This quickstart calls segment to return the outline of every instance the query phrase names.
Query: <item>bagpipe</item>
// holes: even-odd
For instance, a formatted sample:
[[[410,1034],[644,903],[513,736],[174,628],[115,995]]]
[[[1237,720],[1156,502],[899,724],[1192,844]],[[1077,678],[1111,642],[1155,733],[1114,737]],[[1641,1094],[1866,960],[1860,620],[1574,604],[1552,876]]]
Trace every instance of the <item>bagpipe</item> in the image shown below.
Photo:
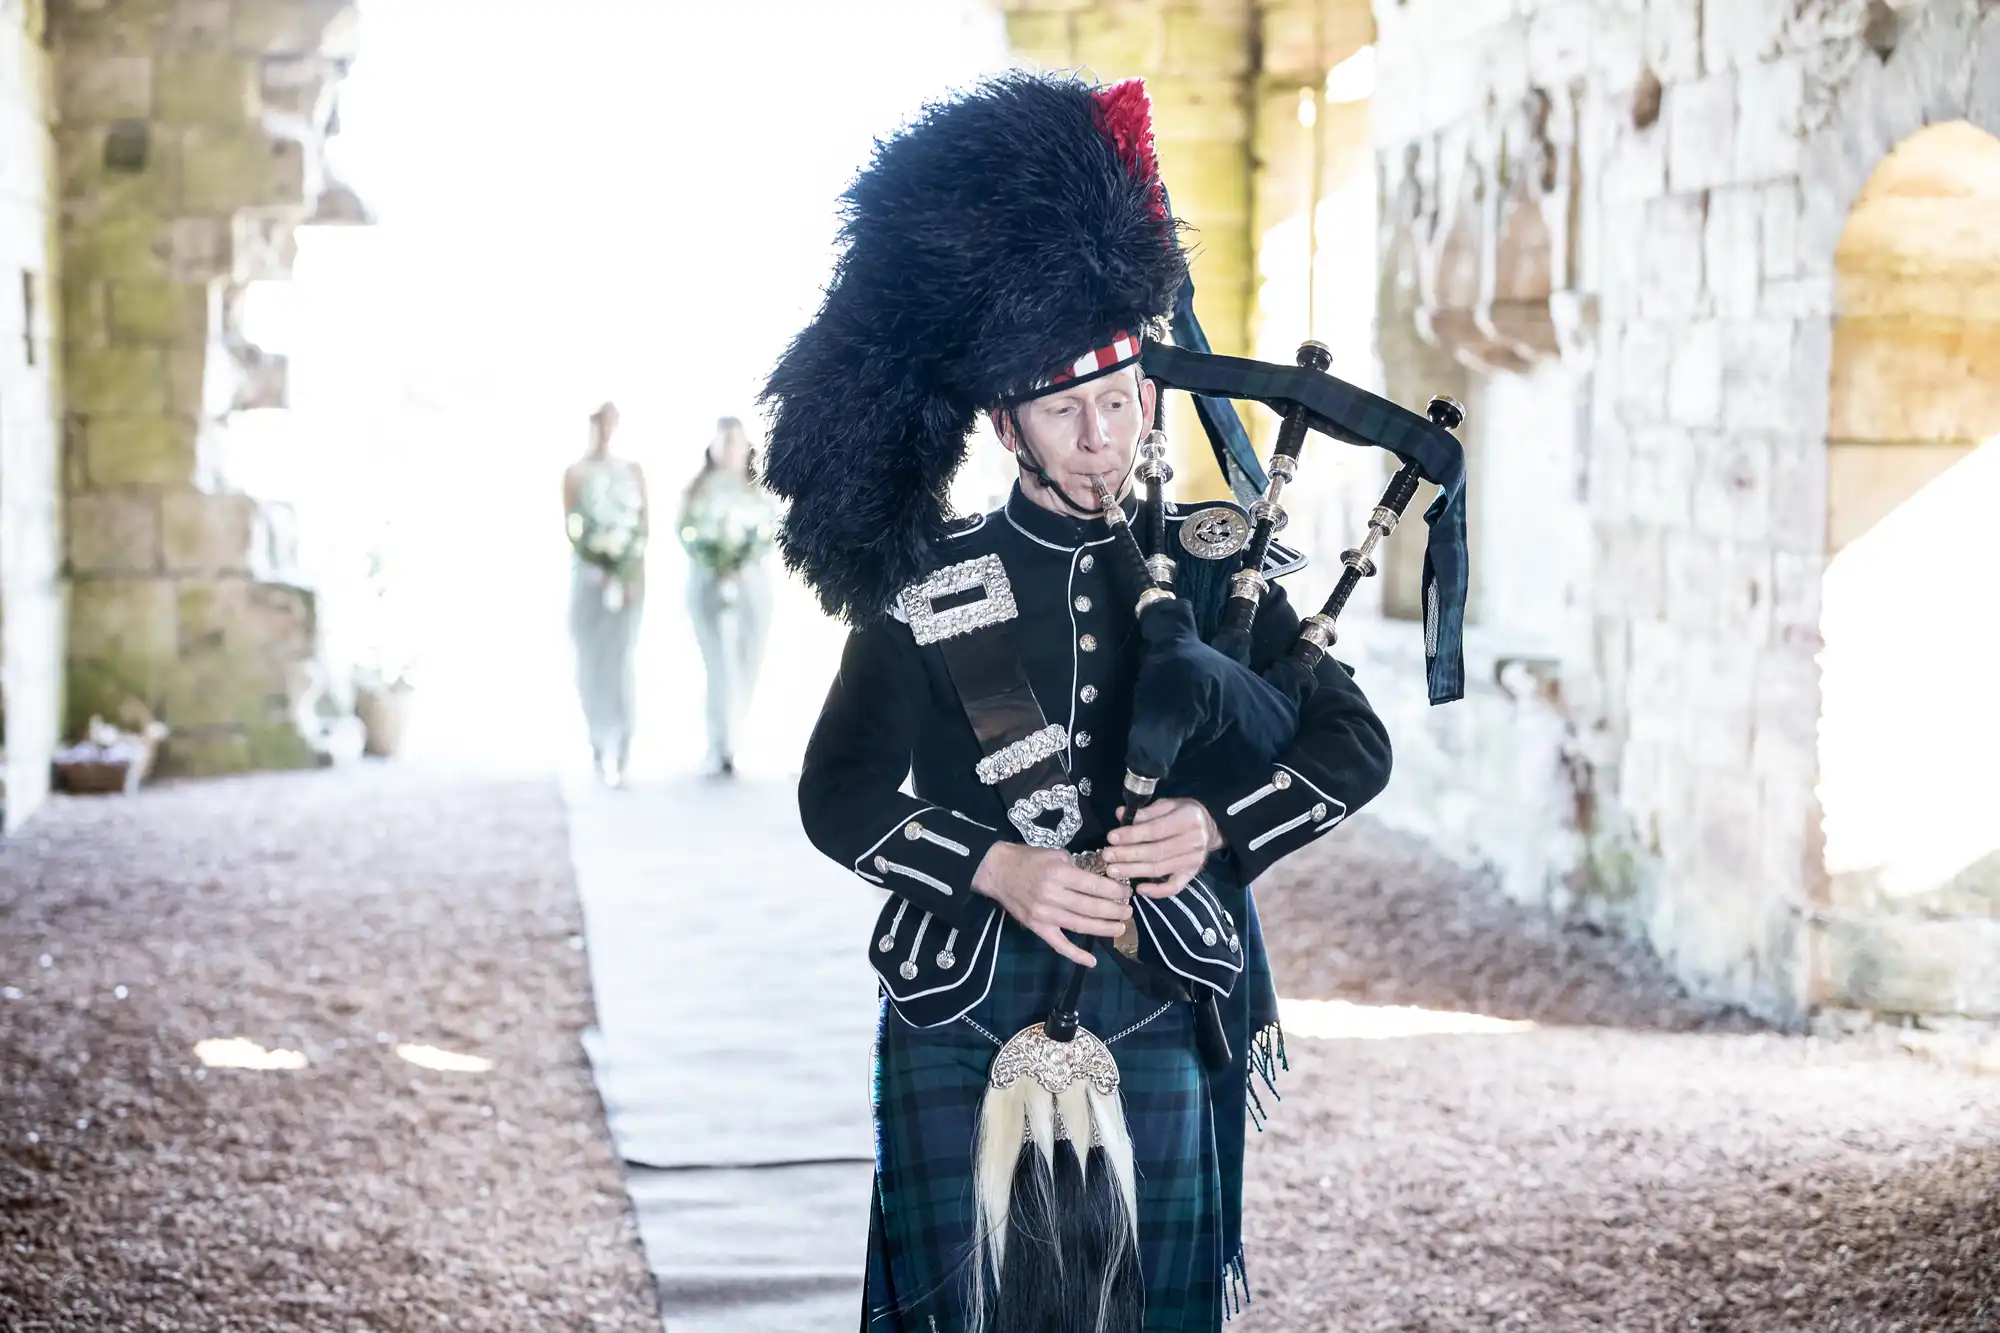
[[[1465,587],[1463,452],[1452,432],[1464,421],[1463,407],[1451,398],[1433,397],[1423,418],[1328,374],[1328,349],[1309,340],[1291,368],[1208,354],[1189,308],[1183,339],[1198,346],[1150,345],[1143,370],[1163,388],[1188,390],[1225,475],[1263,491],[1249,509],[1252,529],[1229,583],[1220,625],[1204,640],[1191,601],[1175,593],[1176,563],[1167,548],[1167,441],[1156,428],[1139,445],[1134,472],[1145,492],[1132,520],[1103,481],[1096,482],[1098,508],[1112,530],[1117,576],[1132,599],[1142,643],[1126,755],[1122,820],[1129,825],[1172,772],[1215,763],[1269,767],[1292,741],[1347,604],[1360,581],[1377,573],[1376,551],[1397,527],[1423,479],[1438,485],[1424,578],[1427,677],[1433,703],[1457,698],[1463,687],[1459,643]],[[975,1154],[982,1277],[975,1324],[1002,1333],[1068,1328],[1135,1333],[1143,1319],[1133,1150],[1120,1099],[1118,1066],[1105,1042],[1079,1024],[1084,965],[1070,963],[1047,1018],[1007,1040],[990,1071]],[[1282,495],[1298,474],[1305,439],[1314,431],[1351,443],[1387,448],[1402,460],[1369,517],[1365,538],[1342,556],[1343,573],[1319,610],[1304,618],[1293,642],[1259,669],[1251,656],[1256,617],[1270,589],[1262,568],[1272,540],[1285,524]],[[1282,425],[1265,478],[1228,398],[1263,401],[1282,413]],[[1203,1062],[1214,1075],[1231,1068],[1232,1055],[1214,995],[1204,991],[1194,1002],[1195,1033]],[[1101,871],[1093,853],[1078,853],[1079,864]]]

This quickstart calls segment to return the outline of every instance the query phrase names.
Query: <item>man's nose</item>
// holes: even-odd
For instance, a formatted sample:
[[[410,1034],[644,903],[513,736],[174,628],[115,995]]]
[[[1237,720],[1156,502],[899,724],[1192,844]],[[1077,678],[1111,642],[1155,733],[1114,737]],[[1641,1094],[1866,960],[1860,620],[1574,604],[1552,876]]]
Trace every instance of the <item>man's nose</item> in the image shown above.
[[[1103,415],[1093,405],[1085,404],[1080,415],[1080,430],[1079,447],[1091,452],[1101,451],[1109,447],[1109,440]]]

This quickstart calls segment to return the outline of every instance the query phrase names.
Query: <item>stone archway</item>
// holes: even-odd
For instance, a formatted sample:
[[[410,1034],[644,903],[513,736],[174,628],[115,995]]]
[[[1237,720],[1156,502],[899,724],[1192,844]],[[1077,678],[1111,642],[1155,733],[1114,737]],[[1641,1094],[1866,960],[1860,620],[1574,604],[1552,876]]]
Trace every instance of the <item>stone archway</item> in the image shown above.
[[[1960,688],[1983,630],[1973,609],[1991,585],[1966,563],[2000,561],[2000,545],[1961,514],[2000,454],[1974,447],[2000,432],[2000,323],[1988,329],[1968,283],[1991,282],[1999,250],[2000,178],[2000,15],[1970,4],[1938,2],[1882,26],[1867,57],[1825,89],[1825,118],[1807,145],[1804,179],[1813,185],[1799,219],[1800,276],[1824,301],[1825,316],[1801,319],[1800,341],[1826,358],[1796,381],[1815,430],[1826,441],[1826,576],[1813,591],[1822,634],[1820,687],[1813,692],[1822,837],[1806,870],[1812,907],[1806,1000],[1815,1007],[1912,1014],[2000,1014],[2000,886],[1986,884],[2000,839],[1979,834],[1994,822],[1976,811],[1980,765],[1963,763],[1983,735],[2000,733],[2000,708],[1982,704],[1983,683]]]

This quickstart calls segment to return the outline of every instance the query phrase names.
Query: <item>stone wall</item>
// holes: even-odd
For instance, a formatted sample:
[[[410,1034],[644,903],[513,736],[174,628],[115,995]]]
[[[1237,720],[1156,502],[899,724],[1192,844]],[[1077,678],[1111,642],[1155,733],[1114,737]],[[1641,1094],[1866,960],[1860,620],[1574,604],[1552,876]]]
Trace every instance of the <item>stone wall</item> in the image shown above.
[[[57,351],[52,334],[58,275],[53,246],[54,146],[51,130],[54,108],[52,63],[44,43],[45,17],[39,0],[0,0],[0,705],[4,705],[4,829],[16,828],[45,798],[60,709],[64,610],[60,574]]]
[[[1256,15],[1248,0],[996,0],[1005,12],[1009,42],[1018,58],[1030,66],[1050,70],[1082,69],[1101,81],[1144,76],[1153,102],[1161,167],[1176,214],[1192,225],[1193,269],[1203,327],[1216,351],[1240,355],[1248,351],[1252,294],[1251,175],[1250,144]],[[1185,399],[1175,405],[1168,422],[1181,494],[1213,496],[1228,493]]]
[[[299,765],[312,759],[294,719],[315,637],[313,596],[291,574],[280,522],[254,498],[233,491],[208,463],[233,411],[283,405],[283,364],[243,339],[236,316],[245,284],[287,275],[294,230],[326,190],[320,152],[353,29],[349,0],[63,0],[52,13],[61,89],[60,143],[67,408],[68,559],[72,580],[68,711],[71,724],[137,696],[174,729],[162,765],[179,772]]]
[[[1835,248],[1864,181],[1894,145],[1929,122],[2000,120],[2000,15],[1974,0],[1920,4],[1691,0],[1377,0],[1381,78],[1373,107],[1385,202],[1384,361],[1391,395],[1420,402],[1437,371],[1402,329],[1473,374],[1475,569],[1489,571],[1477,601],[1468,702],[1430,712],[1410,684],[1408,628],[1384,621],[1362,635],[1399,738],[1398,778],[1382,808],[1465,858],[1494,866],[1513,893],[1635,925],[1691,984],[1781,1018],[1817,1005],[1859,1004],[1911,1012],[2000,1013],[2000,997],[1968,977],[2000,975],[1988,936],[1959,930],[1950,951],[1841,917],[1828,901],[1815,782],[1821,572],[1827,549],[1827,446]],[[1526,618],[1492,590],[1494,570],[1534,577],[1520,550],[1565,540],[1580,521],[1587,552],[1560,602]],[[1538,455],[1540,505],[1493,479],[1524,448]],[[1526,371],[1542,384],[1501,390],[1497,373]]]

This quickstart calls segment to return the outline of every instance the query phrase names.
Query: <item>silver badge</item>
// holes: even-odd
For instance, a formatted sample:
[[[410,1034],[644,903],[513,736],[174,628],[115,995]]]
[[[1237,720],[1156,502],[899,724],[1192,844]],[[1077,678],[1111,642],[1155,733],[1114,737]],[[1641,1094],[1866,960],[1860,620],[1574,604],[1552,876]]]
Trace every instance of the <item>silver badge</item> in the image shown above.
[[[986,555],[945,567],[903,591],[899,599],[917,645],[925,645],[1014,619],[1018,612],[1004,566],[997,555]],[[976,590],[980,597],[940,610],[934,602]]]
[[[1080,829],[1081,821],[1079,793],[1073,785],[1059,784],[1036,792],[1013,803],[1009,811],[1010,819],[1028,845],[1044,848],[1063,848]],[[1060,811],[1060,825],[1052,830],[1038,822],[1038,817],[1051,811]]]
[[[1224,506],[1215,506],[1200,510],[1186,517],[1179,529],[1180,542],[1189,553],[1201,559],[1218,559],[1233,555],[1242,549],[1251,533],[1248,520],[1235,509]]]

